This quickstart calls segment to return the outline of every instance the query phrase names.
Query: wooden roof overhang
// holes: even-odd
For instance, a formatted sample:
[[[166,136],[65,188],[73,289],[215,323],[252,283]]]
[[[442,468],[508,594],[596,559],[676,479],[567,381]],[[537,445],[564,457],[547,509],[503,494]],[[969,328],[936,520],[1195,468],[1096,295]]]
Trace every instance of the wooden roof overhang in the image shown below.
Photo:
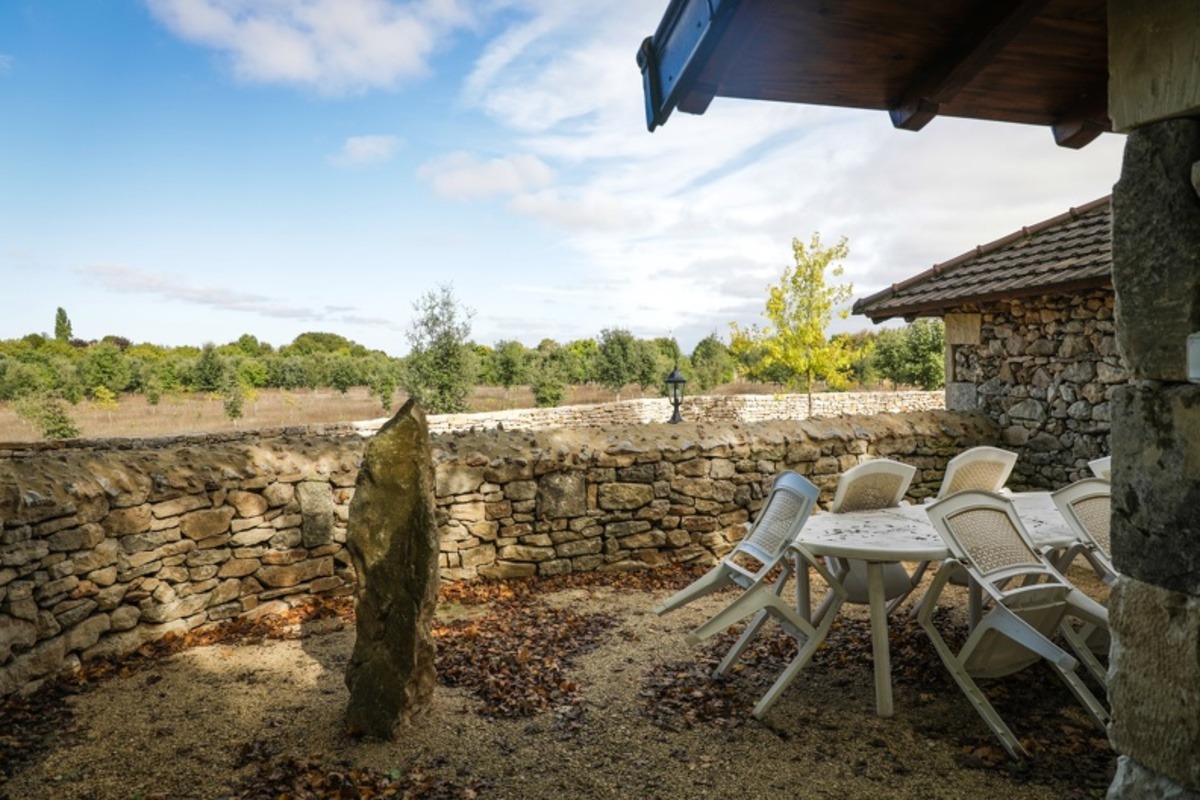
[[[674,109],[701,115],[716,96],[885,110],[896,127],[917,131],[938,115],[1050,126],[1059,145],[1080,148],[1112,128],[1108,115],[1108,54],[1106,0],[671,0],[657,31],[643,42],[637,57],[642,71],[648,129],[663,125]]]

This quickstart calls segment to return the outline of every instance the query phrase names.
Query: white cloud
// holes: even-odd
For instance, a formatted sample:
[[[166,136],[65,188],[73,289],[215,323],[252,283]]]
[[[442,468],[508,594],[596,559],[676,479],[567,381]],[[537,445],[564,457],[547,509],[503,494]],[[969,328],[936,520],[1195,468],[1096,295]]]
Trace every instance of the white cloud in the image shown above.
[[[403,144],[403,140],[394,135],[361,135],[347,138],[340,152],[330,157],[329,161],[337,166],[354,167],[385,163],[391,160],[395,153]]]
[[[641,78],[634,61],[638,42],[656,29],[662,4],[638,4],[616,15],[603,6],[584,8],[551,0],[508,0],[519,19],[485,46],[463,88],[464,101],[499,126],[491,146],[504,139],[554,172],[554,183],[538,190],[509,188],[509,208],[564,232],[579,261],[608,280],[572,309],[572,323],[587,315],[594,329],[622,318],[634,329],[651,329],[661,319],[678,319],[678,331],[726,331],[728,321],[755,322],[765,291],[791,257],[790,240],[819,231],[828,243],[846,234],[852,251],[845,270],[859,297],[981,244],[1105,194],[1118,174],[1122,137],[1106,136],[1079,152],[1058,148],[1048,129],[938,118],[919,135],[893,130],[885,113],[717,98],[703,117],[678,112],[652,135],[645,130]],[[870,324],[860,317],[841,324],[854,330]],[[489,194],[462,191],[456,200]]]
[[[526,154],[512,155],[484,160],[465,152],[456,152],[428,161],[419,168],[418,177],[428,182],[437,194],[445,198],[459,201],[498,196],[512,196],[549,186],[554,179],[554,172],[538,157]]]
[[[100,264],[76,268],[75,272],[87,281],[103,289],[120,294],[140,294],[154,296],[161,300],[201,306],[215,310],[249,313],[265,317],[287,319],[308,322],[341,322],[352,324],[395,327],[393,320],[360,316],[352,307],[327,307],[319,309],[295,305],[267,295],[234,291],[225,287],[189,284],[182,276],[151,272],[120,264]]]
[[[145,0],[152,14],[179,38],[223,52],[237,78],[254,83],[278,83],[312,87],[333,95],[393,85],[428,73],[428,61],[441,39],[455,30],[475,23],[461,0],[197,0]]]

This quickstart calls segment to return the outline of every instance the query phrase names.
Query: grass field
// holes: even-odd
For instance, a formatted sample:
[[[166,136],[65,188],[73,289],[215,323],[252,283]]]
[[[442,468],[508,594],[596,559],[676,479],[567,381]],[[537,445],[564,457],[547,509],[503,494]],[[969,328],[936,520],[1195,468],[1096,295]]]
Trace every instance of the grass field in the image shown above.
[[[385,412],[376,399],[370,397],[365,388],[356,388],[343,395],[331,389],[307,390],[258,390],[245,400],[242,419],[228,420],[219,396],[198,393],[166,395],[158,405],[150,405],[142,395],[123,395],[114,411],[87,401],[66,408],[85,438],[134,437],[255,429],[282,426],[366,420],[392,416],[406,399],[399,392],[391,409]],[[534,406],[533,397],[528,387],[515,387],[507,394],[503,388],[480,386],[475,389],[469,403],[471,411],[490,411]],[[40,440],[40,434],[30,425],[18,417],[9,404],[0,404],[0,441],[16,442]],[[571,387],[565,404],[582,404],[608,402],[616,399],[613,393],[597,385]],[[718,393],[776,391],[778,387],[768,388],[747,384],[719,388]],[[626,387],[621,396],[626,400],[644,396],[636,387]]]

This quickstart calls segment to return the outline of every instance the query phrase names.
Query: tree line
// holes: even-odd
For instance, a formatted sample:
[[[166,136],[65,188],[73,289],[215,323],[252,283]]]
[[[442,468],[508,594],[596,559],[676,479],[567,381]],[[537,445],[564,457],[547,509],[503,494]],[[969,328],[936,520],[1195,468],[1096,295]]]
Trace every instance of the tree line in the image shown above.
[[[410,350],[404,359],[373,350],[332,332],[305,332],[278,349],[248,333],[227,344],[172,347],[137,342],[113,335],[90,341],[76,338],[66,310],[57,308],[53,336],[37,333],[0,342],[0,402],[8,402],[48,438],[64,438],[79,435],[64,405],[87,400],[111,407],[123,393],[140,393],[153,405],[168,393],[199,392],[221,397],[227,416],[237,419],[248,394],[260,389],[332,389],[342,392],[365,386],[387,412],[401,387],[433,413],[464,412],[473,386],[530,386],[537,406],[559,406],[571,385],[599,385],[619,396],[627,386],[639,386],[646,393],[662,392],[666,375],[677,366],[688,382],[688,393],[702,393],[740,379],[811,391],[818,386],[833,390],[887,385],[936,389],[944,384],[942,321],[921,319],[904,327],[826,335],[836,306],[850,298],[851,286],[826,284],[826,271],[837,277],[848,251],[845,240],[826,248],[815,233],[808,243],[793,239],[793,264],[785,267],[779,283],[768,287],[763,326],[732,326],[729,345],[714,330],[686,354],[672,337],[643,339],[620,327],[601,329],[599,336],[560,343],[547,337],[531,348],[515,340],[501,340],[488,347],[470,339],[472,311],[460,305],[447,283],[419,297],[406,334]]]

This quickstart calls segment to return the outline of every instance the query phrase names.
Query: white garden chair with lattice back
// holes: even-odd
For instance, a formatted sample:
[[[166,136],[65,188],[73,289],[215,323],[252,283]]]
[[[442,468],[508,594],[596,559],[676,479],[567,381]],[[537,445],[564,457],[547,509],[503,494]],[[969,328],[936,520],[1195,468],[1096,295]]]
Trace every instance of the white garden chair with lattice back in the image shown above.
[[[877,459],[864,462],[843,473],[839,481],[830,509],[831,513],[847,513],[896,507],[901,504],[915,474],[917,468],[889,459]],[[887,610],[890,614],[919,584],[928,562],[921,562],[912,575],[898,562],[883,563],[884,595],[888,602]],[[847,603],[868,604],[866,563],[861,561],[826,557],[827,566],[841,581],[845,589]],[[814,614],[814,618],[820,618],[824,611],[823,606]]]
[[[1082,554],[1100,579],[1110,586],[1119,575],[1111,560],[1110,532],[1111,522],[1111,485],[1106,478],[1096,477],[1080,480],[1052,494],[1052,499],[1077,539],[1077,543],[1067,548],[1055,562],[1056,568],[1064,574],[1077,555]],[[1083,643],[1089,654],[1081,654],[1081,658],[1101,683],[1107,687],[1107,673],[1096,659],[1087,659],[1090,653],[1108,654],[1110,640],[1107,630],[1085,624],[1077,629],[1073,626],[1064,627],[1063,634],[1077,650]]]
[[[773,586],[767,587],[778,595],[790,572],[786,547],[795,537],[814,508],[820,492],[819,488],[798,473],[787,471],[777,476],[758,516],[736,547],[707,573],[668,599],[654,610],[660,616],[699,598],[730,585],[737,585],[747,592],[766,585],[767,575],[777,566],[783,566],[783,572]],[[746,602],[744,594],[708,622],[729,619],[721,629],[748,615],[739,611]]]
[[[969,490],[979,490],[993,492],[1001,492],[1011,473],[1017,459],[1017,453],[990,446],[978,446],[967,450],[954,457],[948,463],[937,495],[938,500],[960,491]]]
[[[918,612],[918,619],[959,687],[1013,758],[1025,754],[1024,748],[979,688],[974,679],[1004,677],[1044,659],[1060,674],[1082,705],[1103,729],[1109,721],[1108,713],[1075,672],[1078,660],[1050,640],[1069,618],[1107,628],[1107,613],[1102,606],[1073,587],[1035,548],[1008,498],[995,493],[967,490],[946,498],[928,507],[929,518],[944,539],[954,562],[964,567],[987,595],[983,614],[958,653],[953,652],[934,625],[931,616],[951,571],[940,568]]]
[[[1107,481],[1111,480],[1111,456],[1088,461],[1089,468],[1096,477]]]

